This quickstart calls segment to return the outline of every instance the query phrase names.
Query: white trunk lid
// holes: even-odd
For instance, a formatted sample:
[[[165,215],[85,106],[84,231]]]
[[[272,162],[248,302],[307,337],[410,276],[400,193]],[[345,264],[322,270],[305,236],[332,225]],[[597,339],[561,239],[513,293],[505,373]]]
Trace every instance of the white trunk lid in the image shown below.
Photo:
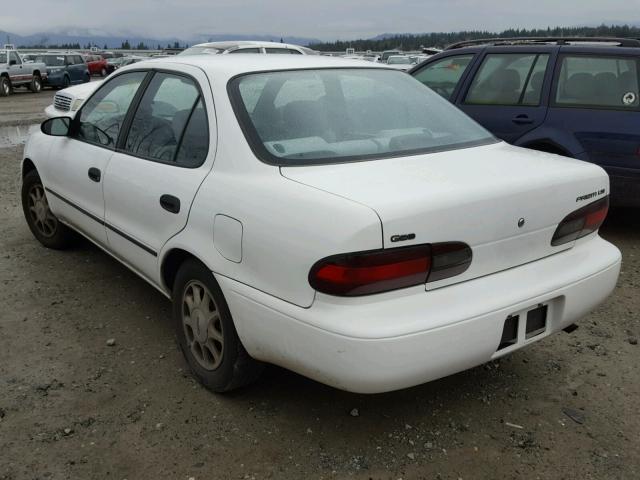
[[[467,243],[473,250],[473,262],[466,272],[455,277],[427,284],[430,289],[482,276],[534,261],[572,247],[572,243],[551,247],[551,239],[558,224],[566,215],[603,195],[584,201],[576,200],[581,196],[609,190],[608,177],[601,168],[585,162],[500,144],[418,156],[318,166],[280,168],[284,177],[367,205],[376,211],[382,222],[384,249],[415,244],[459,241]],[[414,241],[391,242],[393,236],[415,234]]]

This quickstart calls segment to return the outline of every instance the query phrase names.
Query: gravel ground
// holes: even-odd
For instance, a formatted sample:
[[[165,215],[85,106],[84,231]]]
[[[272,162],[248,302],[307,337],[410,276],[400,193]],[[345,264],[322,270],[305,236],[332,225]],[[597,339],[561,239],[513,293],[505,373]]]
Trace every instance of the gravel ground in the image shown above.
[[[640,475],[640,396],[640,320],[640,211],[613,211],[602,233],[623,251],[624,263],[618,287],[608,301],[581,321],[579,330],[571,334],[562,333],[501,360],[422,386],[384,395],[362,396],[335,390],[276,367],[268,368],[258,384],[230,395],[213,395],[199,386],[190,376],[172,335],[169,302],[144,282],[88,242],[66,252],[48,251],[35,242],[22,217],[18,198],[21,146],[9,146],[7,124],[38,122],[52,92],[0,98],[0,397],[0,480],[35,479],[203,479],[207,478],[504,479],[637,479]]]

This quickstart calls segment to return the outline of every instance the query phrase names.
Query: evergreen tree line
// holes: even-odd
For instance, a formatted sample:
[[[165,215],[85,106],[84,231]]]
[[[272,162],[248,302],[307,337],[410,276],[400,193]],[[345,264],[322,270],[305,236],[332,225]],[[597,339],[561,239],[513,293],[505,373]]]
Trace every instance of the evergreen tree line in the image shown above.
[[[89,43],[85,45],[75,42],[77,43],[64,43],[60,44],[48,43],[43,43],[36,45],[31,45],[27,46],[19,44],[18,49],[54,49],[77,50],[88,50],[93,47],[101,47],[98,45]],[[121,46],[114,49],[133,50],[148,50],[153,48],[153,46],[147,46],[144,42],[140,42],[137,44],[131,44],[127,39],[121,43]],[[177,41],[172,44],[169,43],[164,47],[158,44],[156,48],[157,50],[168,49],[188,48],[188,44],[183,46]],[[104,44],[101,50],[109,50],[108,46]]]
[[[348,41],[341,41],[313,44],[308,46],[314,50],[338,52],[343,51],[347,48],[353,48],[359,51],[382,51],[400,48],[404,50],[419,50],[421,46],[443,48],[456,42],[486,38],[537,37],[611,37],[640,38],[640,27],[626,25],[618,26],[610,26],[603,25],[596,27],[560,27],[541,29],[509,29],[498,33],[486,31],[470,31],[415,34],[400,34],[381,39],[363,39]]]

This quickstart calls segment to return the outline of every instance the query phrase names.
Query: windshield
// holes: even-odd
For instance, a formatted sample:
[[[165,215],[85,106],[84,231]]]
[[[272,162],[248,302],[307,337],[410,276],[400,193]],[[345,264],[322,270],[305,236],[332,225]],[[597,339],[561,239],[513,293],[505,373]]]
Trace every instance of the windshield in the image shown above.
[[[494,142],[494,138],[483,128],[434,92],[403,72],[370,68],[285,71],[244,75],[231,81],[229,89],[236,114],[255,153],[266,163],[303,165],[399,156],[451,149]]]
[[[177,55],[185,55],[206,54],[217,54],[222,52],[223,50],[213,47],[196,46],[185,49]]]
[[[408,57],[392,57],[394,56],[390,57],[389,58],[387,62],[389,64],[411,64],[411,59]]]
[[[65,66],[65,56],[46,55],[45,56],[41,56],[36,59],[39,62],[43,62],[47,66]]]

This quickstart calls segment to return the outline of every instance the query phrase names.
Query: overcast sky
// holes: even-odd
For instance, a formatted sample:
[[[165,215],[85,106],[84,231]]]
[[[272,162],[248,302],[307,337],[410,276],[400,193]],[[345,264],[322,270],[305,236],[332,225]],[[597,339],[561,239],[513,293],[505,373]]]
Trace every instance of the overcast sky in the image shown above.
[[[72,27],[90,28],[105,33],[127,33],[166,38],[174,36],[188,38],[191,34],[228,33],[247,34],[292,35],[319,38],[325,40],[369,37],[381,33],[447,31],[467,29],[500,30],[511,27],[575,26],[605,22],[621,21],[640,22],[640,0],[344,0],[61,0],[30,0],[22,3],[7,3],[0,16],[0,29],[23,35]]]

